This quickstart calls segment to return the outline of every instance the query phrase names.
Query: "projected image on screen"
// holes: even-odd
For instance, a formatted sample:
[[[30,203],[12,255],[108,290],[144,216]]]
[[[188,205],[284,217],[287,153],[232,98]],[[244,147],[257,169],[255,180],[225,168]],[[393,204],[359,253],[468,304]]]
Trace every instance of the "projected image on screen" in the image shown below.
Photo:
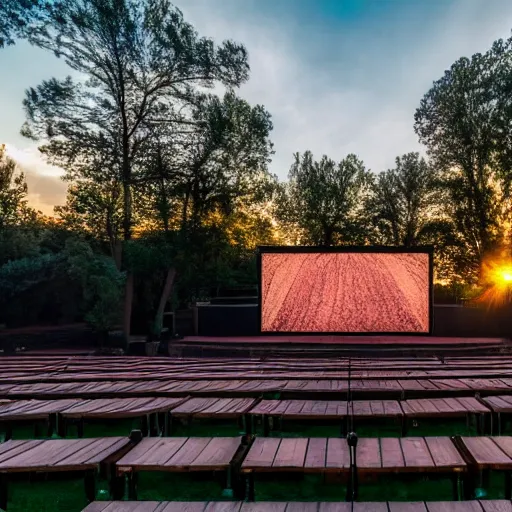
[[[424,334],[429,332],[429,253],[268,253],[262,252],[261,257],[261,330],[265,332],[299,332],[374,333],[399,332]]]

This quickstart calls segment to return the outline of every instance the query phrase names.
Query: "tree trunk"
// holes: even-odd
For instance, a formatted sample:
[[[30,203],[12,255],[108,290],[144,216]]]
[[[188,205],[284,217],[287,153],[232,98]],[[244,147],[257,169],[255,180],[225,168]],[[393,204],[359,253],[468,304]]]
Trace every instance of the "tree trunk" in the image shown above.
[[[163,316],[166,304],[172,292],[174,281],[176,274],[176,269],[173,267],[168,270],[166,281],[161,295],[159,304],[155,320],[155,330],[158,335],[160,335],[162,328],[163,320]]]
[[[125,157],[123,173],[124,174],[123,189],[124,196],[123,200],[124,210],[123,220],[124,234],[124,238],[125,242],[131,240],[132,206],[131,189],[129,181],[130,175],[130,165],[128,159],[128,155],[124,155]],[[126,350],[128,349],[131,325],[131,320],[133,296],[134,278],[133,272],[129,269],[125,268],[126,272],[126,280],[124,304],[123,325],[123,334]],[[123,249],[123,260],[126,260],[126,248]]]

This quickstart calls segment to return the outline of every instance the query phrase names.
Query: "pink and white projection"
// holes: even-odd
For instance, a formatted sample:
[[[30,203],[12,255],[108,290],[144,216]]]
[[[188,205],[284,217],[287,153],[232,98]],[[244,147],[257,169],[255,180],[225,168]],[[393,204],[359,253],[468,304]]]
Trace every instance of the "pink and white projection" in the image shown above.
[[[429,253],[287,253],[262,252],[261,257],[261,332],[377,333],[398,332],[424,334],[429,333],[430,322],[429,311],[430,296]]]

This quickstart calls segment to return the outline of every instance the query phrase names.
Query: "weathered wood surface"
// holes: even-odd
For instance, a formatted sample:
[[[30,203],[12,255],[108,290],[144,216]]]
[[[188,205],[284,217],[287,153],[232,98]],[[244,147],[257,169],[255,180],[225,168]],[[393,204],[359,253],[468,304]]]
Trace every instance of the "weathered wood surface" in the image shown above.
[[[204,380],[242,379],[246,380],[275,379],[301,380],[306,379],[348,379],[349,358],[344,357],[328,359],[318,358],[306,361],[294,358],[268,360],[250,359],[195,359],[143,358],[78,356],[64,357],[24,356],[20,357],[5,357],[0,373],[0,384],[26,383],[91,382],[104,380],[135,381],[147,379],[156,380]],[[426,379],[447,380],[461,378],[468,379],[469,387],[476,378],[512,378],[512,361],[506,357],[491,356],[478,358],[450,358],[442,362],[435,358],[384,360],[372,358],[350,358],[351,375],[355,380],[390,379],[409,380]]]
[[[13,440],[0,444],[0,471],[5,473],[35,471],[42,471],[46,472],[83,470],[95,468],[104,460],[128,446],[131,442],[129,438],[123,437],[108,437],[106,438],[98,438],[67,440],[63,439],[53,440]]]
[[[206,397],[204,398],[192,398],[172,410],[172,416],[179,417],[183,417],[192,416],[198,418],[236,418],[248,412],[257,400],[250,398],[228,398]]]
[[[219,470],[226,469],[230,464],[241,444],[241,437],[172,437],[170,438],[145,438],[132,450],[117,462],[117,468],[120,473],[134,471],[184,471]]]
[[[391,400],[353,401],[347,406],[347,401],[309,400],[263,400],[248,412],[252,415],[265,415],[278,416],[290,419],[305,419],[310,418],[337,419],[345,417],[348,415],[361,418],[374,417],[398,417],[403,415],[399,402]]]
[[[88,400],[82,401],[67,408],[61,411],[61,415],[66,418],[124,418],[135,417],[160,412],[167,412],[186,401],[187,397],[181,398],[174,398],[168,397],[150,398],[119,398]],[[0,410],[0,419],[1,417],[1,408]]]
[[[25,400],[13,401],[6,403],[0,405],[0,421],[10,421],[29,420],[46,419],[49,415],[61,412],[68,408],[81,403],[79,399],[64,399],[60,400]]]
[[[498,396],[491,396],[483,398],[486,403],[494,412],[505,413],[512,413],[512,396],[504,395],[500,395]]]
[[[357,462],[359,471],[404,472],[429,472],[466,471],[466,464],[450,438],[446,437],[416,438],[360,438],[357,447]],[[350,461],[348,446],[345,439],[335,438],[295,438],[291,439],[269,438],[256,438],[242,465],[242,471],[278,471],[283,470],[309,472],[337,470],[348,470]]]
[[[54,383],[0,385],[0,398],[68,398],[72,397],[91,398],[151,396],[156,397],[177,396],[181,397],[202,395],[219,396],[223,394],[258,397],[263,393],[341,393],[349,391],[347,380],[230,380],[207,380],[189,381],[184,380],[109,381]],[[355,380],[351,382],[351,390],[356,393],[377,397],[383,393],[399,395],[411,393],[434,397],[446,395],[451,393],[498,392],[502,393],[506,391],[512,393],[512,379],[482,379],[392,380]]]
[[[481,469],[512,470],[512,437],[508,436],[498,436],[496,437],[461,437],[460,440],[463,448],[473,463]]]
[[[344,502],[258,502],[254,503],[232,502],[157,502],[153,501],[143,502],[128,501],[110,502],[93,502],[81,512],[512,512],[512,505],[510,501],[502,500],[492,500],[480,501],[443,502],[357,502],[353,504]]]
[[[485,414],[491,411],[474,397],[455,397],[453,398],[443,398],[423,399],[405,400],[401,402],[402,409],[407,417],[427,417],[442,416],[446,417],[455,416],[461,416],[469,414]]]

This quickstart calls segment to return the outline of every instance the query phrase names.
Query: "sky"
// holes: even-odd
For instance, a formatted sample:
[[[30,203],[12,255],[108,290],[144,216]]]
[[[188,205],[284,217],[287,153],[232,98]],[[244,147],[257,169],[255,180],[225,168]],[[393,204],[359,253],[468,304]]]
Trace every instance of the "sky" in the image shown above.
[[[239,94],[252,104],[263,104],[272,115],[274,129],[271,136],[276,151],[269,169],[281,179],[285,180],[295,152],[311,150],[318,159],[325,154],[337,161],[354,152],[374,173],[393,167],[395,157],[410,151],[424,151],[413,130],[415,108],[433,83],[460,57],[486,51],[496,39],[509,37],[512,29],[512,2],[508,0],[176,0],[175,3],[202,36],[208,36],[219,42],[227,38],[243,43],[248,50],[251,69],[250,80],[240,88]],[[30,203],[47,214],[51,213],[54,205],[65,203],[66,184],[60,180],[60,170],[47,165],[39,155],[36,144],[18,134],[24,120],[22,104],[25,89],[52,77],[63,77],[70,73],[66,64],[52,55],[23,42],[0,51],[0,144],[6,144],[9,154],[17,160],[27,175]]]

